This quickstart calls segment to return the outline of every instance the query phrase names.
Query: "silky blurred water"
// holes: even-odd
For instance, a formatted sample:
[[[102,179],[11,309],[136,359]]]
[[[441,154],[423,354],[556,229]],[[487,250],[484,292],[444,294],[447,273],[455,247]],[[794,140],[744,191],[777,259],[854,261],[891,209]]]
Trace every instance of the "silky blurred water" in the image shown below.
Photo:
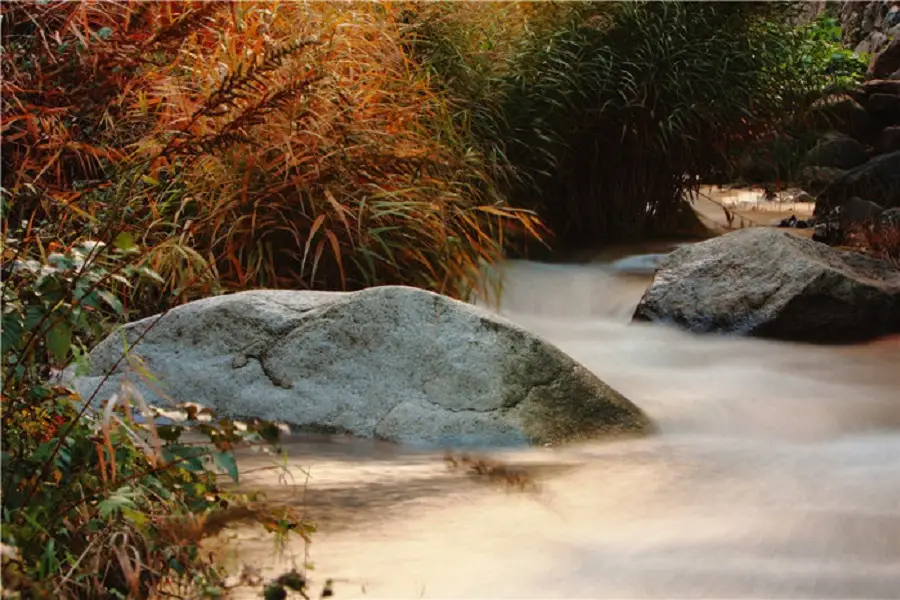
[[[660,326],[628,323],[656,259],[645,254],[565,266],[515,262],[505,266],[501,313],[560,347],[646,411],[660,427],[660,434],[645,439],[497,453],[501,459],[529,466],[541,487],[538,494],[514,494],[446,471],[438,454],[409,451],[388,444],[340,438],[303,438],[292,443],[288,463],[296,485],[279,485],[270,472],[246,475],[246,482],[267,487],[274,497],[304,505],[321,527],[310,550],[316,581],[334,578],[338,598],[900,598],[900,343],[897,339],[850,347],[819,347],[736,338],[697,336]],[[304,561],[300,544],[277,557],[265,537],[245,535],[236,558],[273,572]],[[264,463],[247,458],[242,464],[249,470]]]

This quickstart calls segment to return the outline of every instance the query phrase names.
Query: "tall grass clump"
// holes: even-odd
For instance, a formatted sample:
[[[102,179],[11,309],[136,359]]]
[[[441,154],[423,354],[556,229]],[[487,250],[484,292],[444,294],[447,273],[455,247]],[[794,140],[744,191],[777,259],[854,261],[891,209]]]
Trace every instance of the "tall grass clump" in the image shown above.
[[[684,216],[686,203],[701,181],[721,178],[730,171],[739,150],[786,127],[793,115],[829,91],[830,76],[822,51],[824,40],[810,40],[809,30],[793,25],[796,7],[790,3],[745,3],[629,2],[625,3],[575,3],[536,11],[523,4],[479,3],[442,3],[422,9],[421,24],[409,28],[408,42],[418,57],[431,69],[484,150],[507,175],[507,191],[513,204],[538,210],[560,239],[574,243],[596,243],[672,230]],[[502,27],[497,45],[489,34],[504,19],[518,25]],[[471,35],[473,19],[482,35]]]
[[[66,206],[69,231],[89,225],[112,206],[120,206],[171,292],[204,271],[210,275],[206,292],[257,286],[350,290],[373,284],[404,283],[463,297],[478,285],[480,264],[497,260],[509,242],[539,234],[539,224],[530,212],[508,208],[494,188],[478,150],[463,143],[454,133],[447,107],[400,45],[394,9],[380,6],[253,2],[148,2],[19,4],[4,8],[4,34],[12,50],[5,54],[4,186],[12,195],[11,212],[59,223],[59,207]],[[134,184],[117,185],[124,172]]]

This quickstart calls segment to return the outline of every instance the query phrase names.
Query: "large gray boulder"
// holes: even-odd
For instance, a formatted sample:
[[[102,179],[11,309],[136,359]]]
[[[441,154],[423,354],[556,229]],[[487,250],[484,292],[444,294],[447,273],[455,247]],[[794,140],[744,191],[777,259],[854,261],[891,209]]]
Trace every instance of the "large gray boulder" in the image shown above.
[[[158,319],[153,317],[129,324],[100,343],[90,354],[90,373],[73,381],[83,397],[90,398],[105,373],[112,371],[112,378],[100,388],[95,403],[109,397],[127,369],[112,369],[123,353],[123,337],[132,346],[143,332],[147,333],[133,349],[171,397],[181,402],[195,402],[232,417],[255,417],[318,430],[338,431],[402,442],[449,445],[499,445],[558,442],[610,434],[643,432],[651,425],[639,409],[561,351],[515,325],[474,306],[414,288],[387,286],[352,293],[291,291],[251,291],[204,299],[178,307]],[[138,386],[151,404],[162,405],[166,402],[146,386]]]
[[[636,309],[634,320],[674,323],[695,332],[740,334],[780,339],[816,342],[852,342],[900,332],[900,272],[885,262],[850,252],[843,252],[784,231],[768,228],[751,228],[680,248],[665,259]]]

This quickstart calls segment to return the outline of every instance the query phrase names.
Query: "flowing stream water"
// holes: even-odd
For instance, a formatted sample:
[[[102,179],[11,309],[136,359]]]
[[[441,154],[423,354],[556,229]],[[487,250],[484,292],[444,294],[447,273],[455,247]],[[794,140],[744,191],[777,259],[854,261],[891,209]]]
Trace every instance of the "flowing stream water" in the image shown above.
[[[342,438],[299,438],[289,445],[294,485],[278,485],[272,472],[254,472],[258,459],[243,460],[249,483],[266,486],[272,497],[303,504],[320,528],[309,551],[315,580],[334,579],[337,598],[900,598],[900,338],[849,347],[825,347],[691,334],[660,326],[629,323],[631,314],[650,278],[654,257],[645,255],[616,260],[605,257],[573,266],[514,262],[506,266],[502,314],[557,345],[645,410],[659,426],[660,433],[648,438],[492,453],[494,457],[529,466],[541,489],[535,494],[513,493],[446,470],[439,454],[400,448],[389,444]],[[245,534],[238,545],[238,561],[259,566],[269,575],[304,561],[302,547],[293,544],[279,557],[265,536]]]

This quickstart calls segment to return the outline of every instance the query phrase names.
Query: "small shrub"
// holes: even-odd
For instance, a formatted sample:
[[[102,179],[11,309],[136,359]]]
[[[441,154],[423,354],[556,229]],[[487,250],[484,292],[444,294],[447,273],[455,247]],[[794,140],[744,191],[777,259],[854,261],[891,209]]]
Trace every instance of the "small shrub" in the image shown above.
[[[68,247],[54,247],[33,230],[19,231],[7,227],[3,253],[2,375],[3,481],[2,543],[10,550],[3,557],[4,592],[26,598],[145,598],[162,589],[185,588],[195,595],[212,596],[222,592],[222,570],[200,551],[200,542],[236,520],[256,520],[273,532],[307,534],[312,530],[289,511],[265,507],[254,497],[223,492],[218,482],[219,472],[238,479],[233,449],[246,443],[277,443],[278,429],[269,423],[249,422],[245,427],[192,407],[186,407],[187,418],[168,425],[155,425],[159,412],[147,406],[129,384],[100,410],[59,382],[58,371],[72,361],[76,372],[84,367],[85,349],[125,315],[122,299],[141,278],[159,278],[143,265],[144,255],[127,234],[116,235],[114,246],[85,240]],[[135,376],[150,376],[135,362]]]

